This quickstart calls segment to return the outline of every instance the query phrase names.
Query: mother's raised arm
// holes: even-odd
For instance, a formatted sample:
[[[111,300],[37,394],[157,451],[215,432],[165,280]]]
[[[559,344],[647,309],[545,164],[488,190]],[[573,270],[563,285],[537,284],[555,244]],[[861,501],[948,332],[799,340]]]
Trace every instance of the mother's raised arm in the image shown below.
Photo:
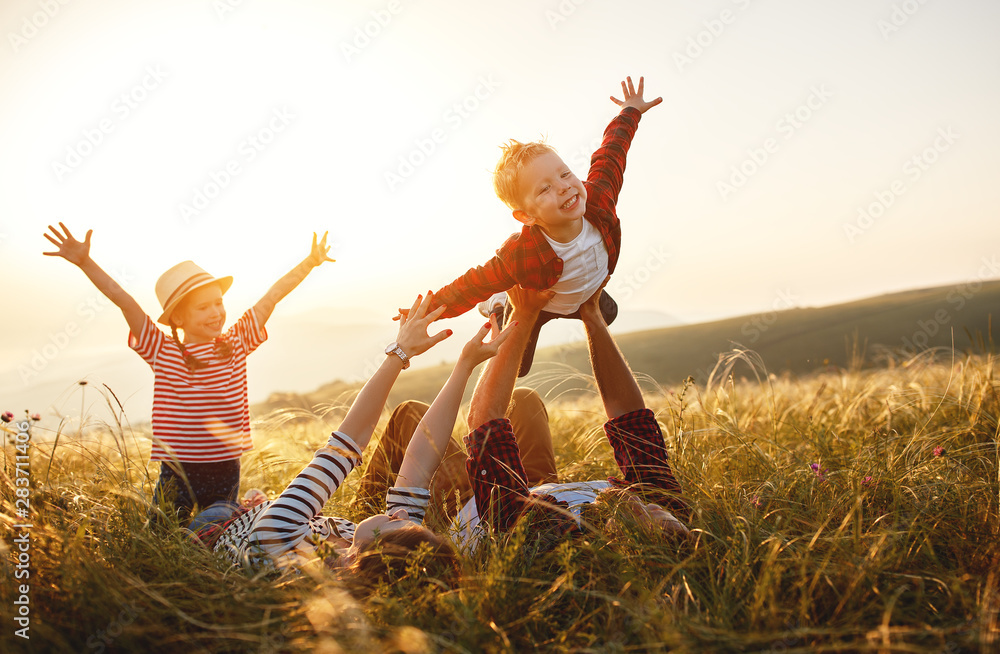
[[[432,293],[425,296],[418,296],[410,310],[408,317],[401,319],[394,349],[387,349],[385,358],[378,369],[364,386],[345,417],[339,431],[351,437],[362,451],[367,446],[395,381],[401,371],[408,366],[409,359],[421,354],[451,335],[451,330],[444,330],[432,335],[428,335],[428,328],[445,310],[444,305],[428,312],[433,300]]]
[[[513,323],[501,332],[494,317],[480,329],[464,347],[450,376],[421,420],[410,440],[394,486],[403,487],[428,488],[431,479],[441,462],[444,452],[452,433],[459,408],[470,376],[479,364],[497,354],[499,347],[512,335]],[[488,334],[492,334],[490,340],[484,341]]]

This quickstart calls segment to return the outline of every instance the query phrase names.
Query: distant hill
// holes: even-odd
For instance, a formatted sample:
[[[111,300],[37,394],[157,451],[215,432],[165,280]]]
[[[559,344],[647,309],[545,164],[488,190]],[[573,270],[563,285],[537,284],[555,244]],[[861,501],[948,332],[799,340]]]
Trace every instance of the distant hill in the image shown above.
[[[954,347],[959,350],[992,348],[991,323],[993,313],[1000,313],[1000,280],[981,283],[929,288],[883,295],[853,302],[818,308],[798,308],[704,323],[617,334],[616,339],[636,373],[640,373],[663,385],[677,384],[689,376],[704,383],[721,355],[737,347],[759,353],[769,373],[805,375],[830,366],[883,365],[888,361],[887,353],[912,354],[930,347]],[[544,393],[571,395],[592,387],[589,379],[590,369],[585,342],[539,349],[530,375],[522,382]],[[257,415],[278,409],[291,408],[311,409],[317,405],[342,404],[360,385],[334,381],[306,394],[280,393],[253,407]],[[400,377],[390,398],[390,405],[409,398],[430,402],[451,371],[449,363],[408,372]]]

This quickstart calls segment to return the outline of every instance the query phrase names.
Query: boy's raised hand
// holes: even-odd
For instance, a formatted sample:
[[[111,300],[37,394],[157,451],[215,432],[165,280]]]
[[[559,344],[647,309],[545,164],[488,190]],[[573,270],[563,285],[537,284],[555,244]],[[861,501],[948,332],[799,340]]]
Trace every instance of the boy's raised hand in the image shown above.
[[[314,267],[320,265],[325,262],[333,262],[337,260],[328,257],[330,246],[327,245],[328,232],[324,232],[322,239],[317,243],[317,233],[313,234],[312,246],[310,254],[308,258]]]
[[[621,82],[624,100],[619,100],[613,96],[609,96],[613,102],[623,108],[629,107],[633,107],[637,109],[642,113],[662,102],[662,97],[658,97],[648,102],[643,99],[644,81],[643,77],[640,77],[637,89],[634,87],[631,77],[627,77],[626,80]]]
[[[68,229],[63,223],[59,222],[62,233],[50,224],[48,227],[52,234],[44,233],[45,238],[57,247],[57,251],[43,252],[44,256],[61,256],[75,265],[80,266],[89,259],[90,243],[93,229],[88,231],[83,242],[76,240]]]

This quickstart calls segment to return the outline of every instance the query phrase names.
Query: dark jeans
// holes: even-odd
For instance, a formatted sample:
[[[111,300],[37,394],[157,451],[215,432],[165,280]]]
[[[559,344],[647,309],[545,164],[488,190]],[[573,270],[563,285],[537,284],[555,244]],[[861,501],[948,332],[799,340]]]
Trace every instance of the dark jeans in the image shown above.
[[[238,503],[240,476],[240,458],[220,462],[204,463],[164,461],[161,465],[161,472],[153,494],[153,503],[158,506],[162,502],[172,505],[181,521],[187,521],[197,505],[202,510],[217,502],[225,502]]]

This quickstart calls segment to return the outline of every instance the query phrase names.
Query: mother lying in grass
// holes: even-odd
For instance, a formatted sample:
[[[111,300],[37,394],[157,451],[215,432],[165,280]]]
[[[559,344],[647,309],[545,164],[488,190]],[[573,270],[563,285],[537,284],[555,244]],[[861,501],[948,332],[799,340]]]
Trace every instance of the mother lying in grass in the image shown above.
[[[387,348],[385,360],[360,392],[337,431],[277,499],[232,512],[227,522],[204,525],[196,532],[202,542],[230,558],[234,564],[246,567],[298,565],[321,557],[327,565],[343,567],[373,581],[384,577],[391,571],[398,574],[406,569],[407,556],[426,543],[439,571],[456,568],[455,553],[450,543],[422,525],[429,497],[428,485],[439,463],[454,424],[467,381],[478,364],[495,355],[513,326],[501,333],[495,323],[485,325],[465,346],[451,375],[422,420],[409,444],[393,488],[388,491],[386,513],[369,517],[357,524],[339,517],[321,515],[322,508],[351,471],[360,462],[396,378],[410,360],[451,335],[450,329],[429,337],[427,327],[441,315],[444,306],[427,313],[433,299],[430,295],[416,299],[408,318],[401,321],[396,342]],[[210,516],[220,508],[214,505],[205,511]],[[487,342],[482,341],[492,329],[492,338]]]

